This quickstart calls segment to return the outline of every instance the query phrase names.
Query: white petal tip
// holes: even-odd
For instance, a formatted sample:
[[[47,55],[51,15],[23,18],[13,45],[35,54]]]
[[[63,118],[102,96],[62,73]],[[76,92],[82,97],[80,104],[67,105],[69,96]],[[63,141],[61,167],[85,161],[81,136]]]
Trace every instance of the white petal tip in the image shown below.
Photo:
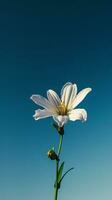
[[[52,90],[50,89],[46,90],[49,92],[52,92]]]
[[[34,97],[38,95],[33,95],[29,98],[34,101]]]
[[[91,92],[92,90],[92,88],[88,88],[88,92]]]
[[[33,96],[32,94],[30,98],[32,99],[34,97],[39,97],[41,96],[37,94],[33,94]]]
[[[47,92],[48,93],[52,94],[53,93],[55,92],[51,89],[48,89]]]
[[[33,99],[33,95],[29,98],[32,100]]]
[[[38,116],[37,118],[36,114],[34,114],[33,117],[35,120],[38,120]]]
[[[86,122],[87,120],[87,118],[83,119],[82,118],[82,122]]]
[[[39,119],[39,113],[38,115],[36,110],[35,113],[33,116],[34,119],[37,120]]]

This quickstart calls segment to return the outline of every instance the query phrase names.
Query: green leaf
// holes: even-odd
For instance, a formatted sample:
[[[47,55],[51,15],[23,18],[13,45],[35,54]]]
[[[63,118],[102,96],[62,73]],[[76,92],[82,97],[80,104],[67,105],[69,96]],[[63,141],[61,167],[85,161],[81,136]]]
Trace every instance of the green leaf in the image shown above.
[[[62,177],[63,170],[64,166],[64,162],[62,162],[62,164],[60,166],[58,173],[58,182],[59,184]]]
[[[59,184],[60,186],[61,182],[66,175],[72,170],[75,169],[73,167],[71,168],[64,173],[60,180]]]

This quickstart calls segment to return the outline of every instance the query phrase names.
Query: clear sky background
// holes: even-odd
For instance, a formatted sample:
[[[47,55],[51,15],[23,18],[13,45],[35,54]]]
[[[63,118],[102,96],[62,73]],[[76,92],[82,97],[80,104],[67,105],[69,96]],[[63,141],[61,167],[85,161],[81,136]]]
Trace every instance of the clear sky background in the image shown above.
[[[55,163],[49,160],[46,155],[47,151],[53,146],[57,147],[58,139],[58,135],[52,126],[52,119],[46,119],[35,122],[32,116],[37,106],[30,100],[30,96],[35,93],[46,96],[47,89],[54,89],[59,93],[63,84],[69,81],[78,84],[78,90],[91,86],[93,90],[79,106],[88,110],[88,121],[82,124],[80,121],[68,123],[65,128],[64,142],[62,152],[62,159],[66,161],[65,166],[65,171],[72,166],[76,168],[65,179],[62,185],[62,189],[59,195],[59,200],[112,200],[112,5],[111,1],[72,1],[60,2],[54,1],[50,2],[36,1],[24,1],[6,2],[0,4],[0,101],[0,117],[0,197],[1,200],[53,200],[53,188],[55,168]]]

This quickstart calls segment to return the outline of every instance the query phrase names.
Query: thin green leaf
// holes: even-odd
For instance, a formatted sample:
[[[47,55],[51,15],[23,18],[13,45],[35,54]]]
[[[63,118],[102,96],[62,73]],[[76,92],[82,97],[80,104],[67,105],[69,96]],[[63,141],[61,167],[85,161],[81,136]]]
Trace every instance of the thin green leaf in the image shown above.
[[[64,166],[64,162],[63,161],[59,169],[58,174],[58,183],[59,183],[62,177],[63,170]]]
[[[73,167],[71,168],[64,173],[60,180],[59,185],[60,185],[63,179],[70,171],[74,169]]]

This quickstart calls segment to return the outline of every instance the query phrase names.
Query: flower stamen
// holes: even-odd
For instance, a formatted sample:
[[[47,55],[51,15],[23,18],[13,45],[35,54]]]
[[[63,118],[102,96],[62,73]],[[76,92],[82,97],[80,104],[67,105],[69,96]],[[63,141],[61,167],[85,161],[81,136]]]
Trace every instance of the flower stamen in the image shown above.
[[[61,115],[66,115],[67,113],[67,109],[65,105],[63,104],[65,103],[61,103],[58,107],[58,114]]]

